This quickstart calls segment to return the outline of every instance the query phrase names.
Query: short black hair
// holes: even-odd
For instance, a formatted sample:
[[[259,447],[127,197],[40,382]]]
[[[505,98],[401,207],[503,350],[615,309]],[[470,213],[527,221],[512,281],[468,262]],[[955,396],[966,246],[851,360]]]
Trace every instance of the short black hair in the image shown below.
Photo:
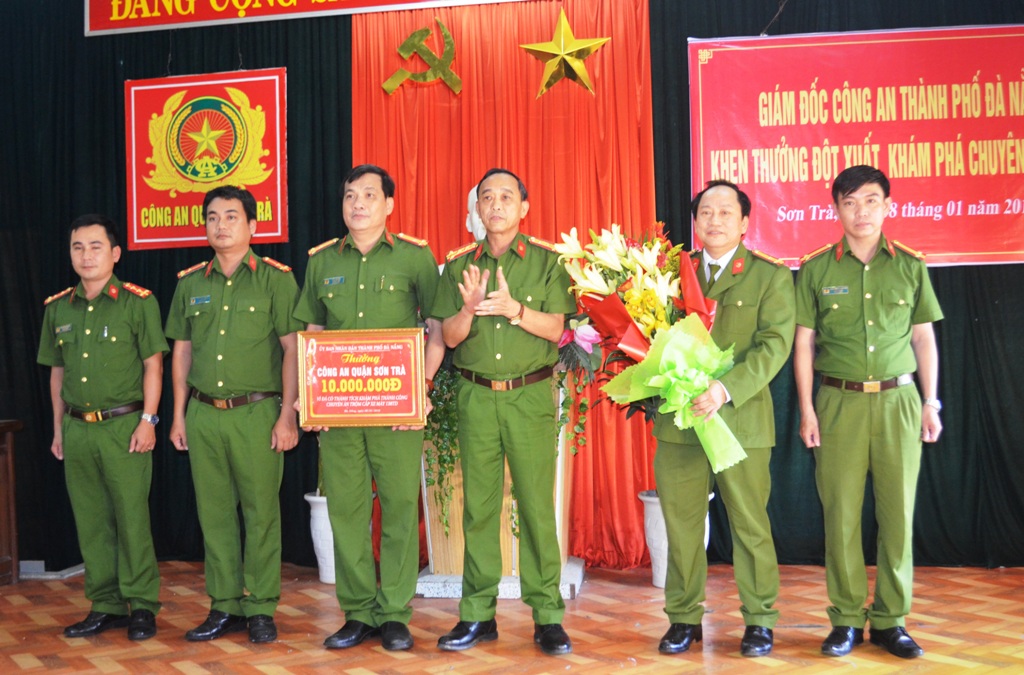
[[[480,186],[490,177],[497,174],[505,174],[511,176],[517,181],[518,187],[522,201],[527,201],[528,197],[527,188],[521,179],[515,174],[507,169],[499,168],[492,168],[487,171],[478,183],[476,190],[478,199],[479,197]]]
[[[247,221],[257,220],[256,200],[252,193],[241,187],[226,185],[211,190],[206,193],[203,203],[203,217],[205,221],[209,204],[215,199],[219,198],[229,200],[237,199],[242,203],[245,213]]]
[[[370,164],[363,164],[354,167],[349,171],[342,182],[341,191],[341,196],[344,197],[345,186],[356,181],[365,175],[370,174],[374,174],[380,176],[383,192],[386,198],[393,198],[395,191],[395,183],[393,179],[385,169],[376,165]]]
[[[737,185],[729,181],[723,180],[713,180],[707,182],[704,190],[697,193],[693,199],[691,205],[691,210],[692,218],[696,219],[700,203],[703,196],[712,188],[721,186],[733,189],[736,193],[738,201],[741,207],[741,217],[749,217],[751,210],[751,201],[747,194],[741,190]]]
[[[844,197],[856,191],[866,184],[876,183],[882,188],[885,198],[890,197],[890,182],[884,173],[876,168],[868,165],[855,165],[844,170],[835,178],[831,191],[834,203],[838,204],[840,197]]]
[[[85,214],[76,218],[71,224],[68,229],[68,238],[69,242],[74,232],[80,228],[95,225],[99,225],[104,228],[111,247],[112,248],[119,246],[117,231],[117,227],[113,220],[106,216],[101,214]]]

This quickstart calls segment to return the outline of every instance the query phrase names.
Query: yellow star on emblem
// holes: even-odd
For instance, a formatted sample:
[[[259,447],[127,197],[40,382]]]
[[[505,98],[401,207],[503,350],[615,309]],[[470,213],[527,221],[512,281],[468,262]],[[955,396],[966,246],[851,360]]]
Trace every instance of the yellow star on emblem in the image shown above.
[[[213,130],[210,125],[209,119],[204,119],[203,126],[199,132],[187,132],[187,134],[197,145],[195,156],[197,159],[207,148],[214,156],[219,158],[219,149],[217,143],[218,139],[226,132],[223,130]]]
[[[545,62],[542,85],[537,98],[547,92],[555,83],[564,78],[575,81],[593,94],[593,88],[583,61],[609,41],[610,37],[577,40],[574,36],[562,8],[555,28],[555,32],[551,42],[519,45],[534,57]]]

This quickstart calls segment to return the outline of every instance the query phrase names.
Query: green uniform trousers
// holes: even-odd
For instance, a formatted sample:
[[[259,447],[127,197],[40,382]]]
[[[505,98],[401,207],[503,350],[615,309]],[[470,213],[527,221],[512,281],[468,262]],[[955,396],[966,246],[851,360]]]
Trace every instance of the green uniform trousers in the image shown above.
[[[671,623],[700,624],[704,611],[707,559],[704,543],[704,523],[708,508],[708,494],[717,487],[717,493],[727,509],[733,545],[734,573],[741,603],[741,613],[746,625],[774,628],[780,613],[772,608],[779,594],[780,581],[776,554],[766,509],[770,491],[770,448],[745,448],[748,458],[715,476],[703,448],[696,445],[684,445],[659,440],[654,462],[657,489],[664,515],[668,537],[669,553],[665,590],[666,604],[665,611]]]
[[[921,403],[916,386],[904,386],[873,394],[821,386],[815,402],[822,444],[815,450],[817,487],[824,511],[826,542],[826,577],[830,606],[827,611],[832,625],[862,628],[868,618],[873,628],[881,630],[902,625],[912,603],[913,565],[912,547],[913,513],[921,455]],[[877,574],[874,601],[866,611],[864,607],[868,597],[868,583],[863,554],[861,520],[866,478],[869,471],[872,475],[878,531],[877,552]]]
[[[143,609],[157,613],[160,607],[158,599],[160,580],[152,539],[148,498],[152,479],[152,453],[129,453],[130,439],[139,422],[139,414],[129,414],[101,422],[90,423],[63,416],[62,427],[66,483],[78,534],[80,549],[85,566],[85,595],[91,602],[92,611],[118,615],[128,614],[130,610]]]
[[[515,488],[520,529],[519,544],[519,567],[523,602],[531,607],[534,621],[539,624],[561,623],[565,606],[560,593],[561,557],[557,537],[554,507],[554,490],[557,455],[555,407],[550,381],[546,380],[509,391],[494,391],[461,378],[458,390],[459,436],[465,500],[464,516],[465,556],[460,619],[466,621],[486,621],[494,618],[501,575],[500,524],[506,459]]]
[[[419,515],[421,460],[423,445],[423,431],[394,431],[389,427],[335,428],[320,434],[320,453],[329,514],[334,540],[337,598],[347,620],[356,620],[372,626],[392,621],[408,624],[412,614],[410,602],[415,594],[419,563]],[[379,589],[370,529],[372,510],[373,481],[375,481],[381,512],[380,584]]]
[[[280,412],[280,398],[273,397],[232,409],[219,409],[192,399],[185,415],[191,467],[199,518],[204,538],[206,589],[211,599],[211,609],[244,616],[273,615],[280,597],[281,579],[281,533],[279,491],[283,474],[283,455],[270,448],[271,432]],[[245,529],[245,549],[243,558],[238,508],[240,503]]]

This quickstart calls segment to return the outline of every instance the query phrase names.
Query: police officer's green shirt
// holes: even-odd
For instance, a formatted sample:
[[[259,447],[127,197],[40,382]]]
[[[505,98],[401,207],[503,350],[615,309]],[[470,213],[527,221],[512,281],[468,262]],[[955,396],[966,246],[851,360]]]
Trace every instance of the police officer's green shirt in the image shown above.
[[[868,264],[863,263],[851,253],[846,237],[822,251],[807,255],[798,274],[796,286],[797,324],[814,330],[817,350],[814,368],[823,375],[855,381],[885,380],[916,371],[917,363],[911,345],[912,326],[941,320],[943,315],[930,282],[926,265],[919,255],[896,242],[889,242],[883,233],[876,254]]]
[[[290,268],[268,258],[259,258],[250,249],[230,278],[224,276],[217,258],[182,272],[170,306],[166,327],[167,338],[192,342],[192,363],[187,380],[188,385],[209,396],[227,398],[257,392],[280,392],[282,387],[281,374],[282,348],[279,339],[302,328],[301,324],[292,317],[298,296],[298,287]]]
[[[430,316],[439,278],[436,261],[425,241],[385,231],[376,245],[365,254],[361,253],[349,237],[331,241],[311,249],[303,289],[293,317],[305,324],[321,325],[330,330],[408,328],[417,327],[421,318]]]
[[[50,299],[46,306],[37,360],[41,365],[65,368],[61,396],[69,406],[86,411],[115,407],[143,399],[143,361],[157,353],[167,353],[168,346],[161,329],[160,312],[156,298],[148,291],[132,284],[125,284],[112,276],[101,293],[91,300],[86,299],[83,284]]]
[[[442,320],[458,313],[464,304],[457,285],[463,280],[462,272],[473,264],[482,272],[490,270],[487,293],[497,290],[497,268],[502,267],[512,297],[530,309],[546,313],[567,314],[576,311],[575,299],[569,292],[570,278],[548,243],[519,233],[506,252],[497,259],[492,255],[485,239],[449,253],[434,306],[434,316]],[[454,359],[455,365],[491,379],[508,379],[524,375],[557,362],[558,352],[556,344],[509,324],[509,318],[497,316],[477,316],[473,320],[468,336],[455,348]]]

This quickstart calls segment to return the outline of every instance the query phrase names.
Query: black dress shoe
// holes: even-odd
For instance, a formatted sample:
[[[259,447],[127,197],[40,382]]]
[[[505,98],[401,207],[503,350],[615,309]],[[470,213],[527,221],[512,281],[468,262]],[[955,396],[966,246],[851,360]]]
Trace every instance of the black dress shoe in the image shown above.
[[[206,620],[197,627],[186,632],[185,637],[186,641],[206,641],[215,639],[229,633],[244,631],[248,623],[244,616],[233,615],[217,610],[211,610]]]
[[[129,617],[125,615],[110,614],[99,612],[90,612],[85,619],[65,628],[62,634],[66,637],[73,638],[93,636],[112,628],[121,628],[129,625]]]
[[[872,627],[870,631],[870,639],[871,643],[885,647],[890,653],[898,657],[907,659],[919,657],[924,654],[923,649],[919,647],[902,626],[897,626],[891,628],[878,630]]]
[[[480,642],[494,641],[498,638],[498,634],[495,619],[488,620],[490,621],[476,622],[459,621],[454,628],[438,640],[438,647],[443,650],[450,651],[458,651],[468,649],[475,646]]]
[[[413,638],[406,624],[395,621],[381,623],[380,629],[382,642],[382,646],[389,651],[394,651],[407,650],[412,648],[414,643]]]
[[[572,653],[572,644],[570,638],[564,630],[561,624],[544,624],[546,625],[535,624],[534,640],[545,654],[552,655],[562,655]]]
[[[700,642],[702,639],[702,626],[698,624],[673,623],[660,641],[658,649],[660,653],[667,654],[673,654],[685,652],[690,649],[693,642]]]
[[[324,646],[328,649],[338,649],[349,648],[362,643],[366,638],[378,635],[380,631],[378,628],[356,620],[349,620],[335,633],[325,639]]]
[[[248,625],[249,641],[253,643],[266,643],[275,641],[278,636],[277,629],[273,617],[266,615],[255,615],[248,618]]]
[[[762,626],[747,626],[743,637],[741,641],[741,654],[746,657],[758,657],[765,656],[771,653],[773,645],[773,630]]]
[[[850,653],[855,645],[863,644],[863,629],[856,628],[845,626],[835,626],[823,643],[821,649],[823,655],[836,657],[844,656]]]
[[[131,612],[128,633],[128,639],[137,641],[152,638],[157,632],[155,619],[155,615],[151,611],[144,609],[136,609]]]

